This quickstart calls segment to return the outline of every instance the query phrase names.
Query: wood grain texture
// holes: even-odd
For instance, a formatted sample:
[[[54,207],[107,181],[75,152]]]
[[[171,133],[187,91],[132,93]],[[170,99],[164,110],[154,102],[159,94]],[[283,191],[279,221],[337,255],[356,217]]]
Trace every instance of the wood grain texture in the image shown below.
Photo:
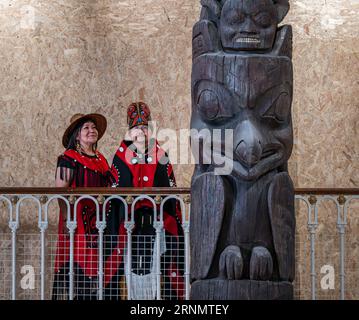
[[[198,281],[193,283],[191,289],[191,297],[201,300],[293,300],[293,285],[289,282],[279,282],[262,281],[236,280],[232,281],[216,280],[206,280],[204,281]]]
[[[191,214],[190,228],[191,240],[191,277],[195,279],[203,279],[208,277],[214,256],[216,251],[216,247],[221,230],[225,213],[226,201],[234,201],[228,197],[228,190],[226,190],[224,182],[221,177],[208,174],[204,174],[196,178],[192,185],[191,193],[192,203],[191,210],[196,214]]]
[[[291,116],[291,107],[293,94],[292,43],[291,26],[277,27],[287,10],[272,0],[256,1],[235,0],[217,1],[204,1],[200,20],[206,23],[196,23],[193,30],[193,51],[196,55],[193,60],[192,75],[192,107],[191,128],[200,132],[207,130],[213,134],[211,143],[201,133],[190,138],[194,146],[203,145],[204,149],[199,150],[198,163],[192,179],[191,250],[192,299],[208,299],[208,283],[215,283],[216,297],[223,299],[246,297],[250,299],[276,299],[283,294],[269,288],[284,288],[283,298],[292,298],[284,282],[294,280],[295,260],[295,232],[294,187],[286,168],[293,146],[293,130]],[[231,165],[231,171],[224,173],[217,172],[222,167],[217,160],[227,145],[226,130],[232,130],[232,147],[226,156]],[[274,284],[268,287],[256,281],[269,281]],[[221,129],[221,136],[216,139],[214,133]],[[226,187],[221,187],[222,182],[227,181]],[[239,280],[248,280],[244,286]],[[216,12],[219,5],[221,13]]]

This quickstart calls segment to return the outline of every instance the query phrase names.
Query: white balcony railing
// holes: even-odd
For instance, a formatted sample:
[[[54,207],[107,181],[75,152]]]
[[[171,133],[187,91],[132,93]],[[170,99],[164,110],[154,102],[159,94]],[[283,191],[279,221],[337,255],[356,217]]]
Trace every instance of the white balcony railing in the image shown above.
[[[82,290],[81,299],[123,299],[154,298],[158,299],[189,298],[189,203],[188,190],[178,189],[153,189],[149,190],[123,189],[3,189],[0,198],[5,203],[8,219],[8,228],[1,226],[4,231],[1,236],[0,255],[0,299],[51,299],[76,299],[80,296],[76,290]],[[77,206],[82,200],[92,201],[96,208],[96,222],[97,234],[87,235],[87,242],[97,241],[98,251],[91,251],[88,257],[74,244],[83,241],[75,231],[77,227]],[[153,226],[156,234],[144,235],[133,235],[135,220],[134,208],[137,202],[144,199],[149,200],[153,206]],[[173,236],[164,233],[164,204],[172,199],[178,201],[181,206],[183,235]],[[106,213],[109,203],[116,199],[124,204],[124,227],[126,231],[124,236],[106,234]],[[50,226],[50,220],[56,225],[56,218],[50,219],[50,205],[62,199],[67,207],[67,222],[68,234],[59,237]],[[105,248],[110,248],[109,256],[113,257],[113,251],[118,250],[123,259],[122,267],[117,266],[122,277],[116,277],[118,289],[104,287],[106,273],[113,275],[118,271],[112,269],[112,262],[106,264]],[[33,202],[37,215],[37,229],[34,234],[20,232],[20,223],[28,223],[26,217],[30,215],[29,210],[25,211],[23,207],[25,203],[29,206]],[[64,289],[65,294],[59,294],[53,289],[55,264],[60,255],[68,255],[68,268],[62,280],[57,277],[56,289]],[[94,281],[88,279],[91,277],[79,277],[74,260],[75,256],[85,264],[90,274],[94,275]],[[170,265],[174,260],[179,273],[174,279],[167,279],[165,267]],[[136,273],[133,262],[141,258],[140,267],[142,273]],[[19,272],[35,279],[23,278],[18,282]],[[74,205],[74,214],[70,215],[70,205]],[[57,216],[56,209],[52,208],[52,215]],[[140,293],[147,289],[147,294],[143,297]],[[173,289],[168,286],[174,286],[176,295],[172,295]],[[66,243],[70,244],[67,252]],[[67,257],[61,257],[67,262]],[[59,247],[64,249],[59,252]],[[40,292],[35,288],[39,287]]]
[[[92,236],[98,249],[97,254],[81,258],[93,262],[91,287],[83,297],[90,299],[190,299],[190,246],[189,242],[190,190],[186,188],[151,188],[143,189],[127,188],[117,189],[97,188],[91,189],[29,188],[1,188],[0,196],[0,299],[79,299],[78,288],[84,288],[89,284],[77,274],[74,258],[78,253],[74,244],[78,241],[76,233],[76,208],[78,203],[85,199],[94,203],[96,208],[96,226],[98,233]],[[352,205],[359,199],[359,191],[355,189],[296,189],[297,234],[296,241],[297,270],[295,284],[296,299],[359,299],[359,253],[356,246],[359,242],[359,238],[355,228],[359,226],[359,220]],[[68,209],[66,225],[69,232],[63,238],[69,243],[68,268],[62,279],[57,278],[56,288],[66,289],[61,295],[54,289],[55,263],[58,256],[59,238],[57,233],[58,199],[63,199]],[[153,220],[154,234],[145,236],[133,234],[135,219],[134,209],[137,202],[144,199],[148,200],[154,205]],[[126,211],[124,227],[126,236],[121,238],[106,233],[106,214],[107,206],[114,198],[122,202]],[[163,207],[171,199],[175,199],[181,205],[183,236],[164,236]],[[123,257],[123,264],[116,280],[116,291],[106,286],[106,273],[113,274],[112,266],[107,260],[106,250],[110,247],[110,253],[121,241],[123,242],[118,254]],[[173,248],[167,260],[175,257],[179,274],[172,272],[167,276],[170,266],[166,261],[166,248]],[[74,205],[74,217],[70,213],[70,205]],[[147,270],[145,278],[138,270]],[[329,208],[327,202],[331,202],[335,205]],[[323,274],[323,266],[329,271]],[[172,289],[176,287],[176,295]],[[146,292],[142,297],[140,292]]]

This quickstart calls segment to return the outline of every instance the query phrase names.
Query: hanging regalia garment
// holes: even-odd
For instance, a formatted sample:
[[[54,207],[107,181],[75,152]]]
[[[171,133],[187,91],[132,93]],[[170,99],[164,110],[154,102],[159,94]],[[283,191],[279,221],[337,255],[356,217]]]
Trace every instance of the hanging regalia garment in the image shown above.
[[[74,299],[96,299],[98,283],[97,281],[98,269],[98,230],[96,227],[96,207],[94,202],[90,200],[84,199],[77,206],[77,214],[76,218],[77,226],[74,237]],[[59,156],[57,165],[61,179],[66,180],[70,171],[70,187],[74,188],[79,187],[109,187],[115,182],[106,159],[98,150],[95,155],[91,156],[79,153],[74,150],[70,149],[65,151],[63,155]],[[66,222],[62,219],[68,215],[60,211],[60,216],[58,228],[58,239],[55,264],[55,272],[52,299],[67,299],[69,286],[69,261],[70,243],[68,234],[61,234]],[[71,204],[71,217],[73,217],[75,207]],[[103,209],[100,205],[100,213]]]
[[[127,267],[131,269],[131,288],[127,288],[131,293],[132,299],[156,299],[156,293],[156,234],[153,224],[154,215],[153,204],[147,199],[136,202],[134,216],[135,225],[132,235],[132,265],[128,267],[126,256],[127,237],[124,222],[124,205],[118,201],[113,201],[107,223],[109,233],[115,235],[117,240],[111,240],[112,246],[107,248],[106,271],[105,280],[108,291],[107,296],[118,296],[119,289],[118,284],[122,275],[126,274]],[[150,139],[148,147],[144,153],[140,153],[130,141],[122,141],[115,155],[111,169],[119,187],[175,187],[176,185],[173,169],[164,150],[160,148],[155,139]],[[163,215],[164,229],[160,237],[161,271],[162,275],[161,286],[161,299],[182,299],[184,295],[184,286],[183,275],[184,257],[182,221],[179,202],[173,198],[165,202]],[[161,207],[157,204],[158,221]],[[130,221],[131,206],[129,204],[128,211]]]

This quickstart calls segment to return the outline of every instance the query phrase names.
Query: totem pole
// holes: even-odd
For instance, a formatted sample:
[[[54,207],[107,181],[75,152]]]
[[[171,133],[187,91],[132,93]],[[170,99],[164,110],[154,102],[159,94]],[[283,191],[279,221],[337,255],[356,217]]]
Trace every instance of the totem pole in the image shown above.
[[[293,299],[293,282],[295,270],[295,233],[294,188],[287,169],[287,163],[292,151],[293,139],[291,108],[293,89],[293,74],[291,57],[292,47],[292,30],[290,25],[278,26],[289,10],[289,0],[201,0],[202,8],[200,19],[193,27],[192,110],[191,129],[196,129],[199,134],[191,136],[191,145],[200,146],[191,187],[192,200],[190,233],[191,241],[191,299]],[[216,155],[233,162],[230,174],[218,174],[216,161],[208,162],[208,147],[213,161]],[[218,141],[208,141],[200,132],[206,130],[213,133],[215,129],[223,131]],[[231,152],[230,157],[222,154],[228,143],[224,137],[227,130],[232,130]]]

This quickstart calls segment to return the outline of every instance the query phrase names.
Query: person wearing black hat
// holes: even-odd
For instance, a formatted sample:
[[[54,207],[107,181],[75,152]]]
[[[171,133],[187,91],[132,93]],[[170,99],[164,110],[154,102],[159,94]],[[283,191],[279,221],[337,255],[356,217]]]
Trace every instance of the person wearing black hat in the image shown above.
[[[107,124],[106,118],[99,114],[75,114],[71,119],[71,123],[63,135],[62,143],[66,150],[58,158],[56,174],[56,187],[109,187],[115,182],[106,159],[97,149],[97,144],[105,132]],[[74,299],[97,299],[97,294],[98,251],[97,244],[98,231],[96,227],[96,206],[91,200],[83,199],[77,206],[76,227],[74,241]],[[66,227],[67,209],[64,201],[59,200],[60,210],[58,230],[58,239],[55,266],[55,273],[52,297],[53,300],[68,298],[69,282],[68,278],[69,266],[69,240]],[[73,215],[73,205],[71,205],[71,214]]]
[[[151,138],[151,114],[148,105],[143,102],[134,102],[127,108],[127,121],[129,130],[125,138],[120,144],[113,159],[112,170],[118,187],[175,187],[176,183],[173,168],[165,151],[160,147],[155,138]],[[153,224],[154,215],[153,204],[147,199],[136,202],[134,216],[135,227],[132,234],[133,238],[132,245],[131,288],[127,288],[131,293],[131,299],[155,299],[156,289],[155,265],[156,248],[154,244],[156,234]],[[184,256],[182,218],[179,202],[171,198],[164,205],[163,219],[164,231],[161,237],[161,268],[162,276],[161,299],[184,299],[184,280],[183,276]],[[107,259],[107,263],[112,266],[106,269],[111,271],[106,275],[105,283],[112,278],[112,283],[118,283],[128,267],[123,255],[126,250],[126,230],[124,226],[124,209],[121,203],[113,201],[107,224],[109,233],[114,235],[118,234],[120,241],[111,241],[113,245],[112,252],[119,252],[123,254],[112,254]],[[120,288],[107,286],[112,297],[118,296]],[[161,206],[157,205],[157,213],[159,214]],[[129,214],[131,211],[131,206],[129,206]]]

